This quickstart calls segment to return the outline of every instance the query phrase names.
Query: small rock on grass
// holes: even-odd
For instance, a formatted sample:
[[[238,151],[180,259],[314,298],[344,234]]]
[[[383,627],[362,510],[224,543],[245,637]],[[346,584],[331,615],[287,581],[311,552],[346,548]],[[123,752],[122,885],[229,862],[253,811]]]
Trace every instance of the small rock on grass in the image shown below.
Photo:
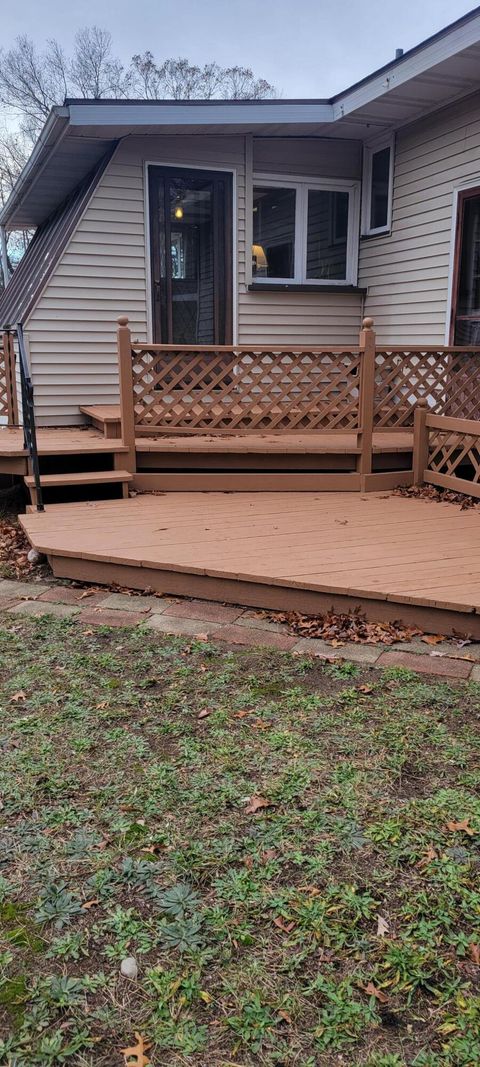
[[[128,957],[122,960],[120,968],[120,972],[123,976],[133,980],[137,978],[138,974],[138,967],[136,959],[133,957]]]

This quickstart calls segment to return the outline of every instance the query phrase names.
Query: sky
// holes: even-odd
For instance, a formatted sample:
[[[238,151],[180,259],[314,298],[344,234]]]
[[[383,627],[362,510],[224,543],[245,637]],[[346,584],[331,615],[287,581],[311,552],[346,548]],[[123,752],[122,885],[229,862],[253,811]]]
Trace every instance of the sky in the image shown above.
[[[18,34],[27,34],[40,46],[48,37],[56,37],[68,51],[76,31],[85,26],[97,25],[112,32],[116,54],[126,62],[132,54],[150,49],[157,59],[182,56],[197,64],[215,60],[223,66],[240,65],[251,67],[256,75],[274,84],[282,97],[327,97],[340,91],[394,58],[396,48],[408,49],[472,9],[472,3],[459,0],[342,0],[236,0],[134,0],[77,0],[66,4],[63,0],[25,0],[17,5],[0,0],[1,45],[8,49]]]

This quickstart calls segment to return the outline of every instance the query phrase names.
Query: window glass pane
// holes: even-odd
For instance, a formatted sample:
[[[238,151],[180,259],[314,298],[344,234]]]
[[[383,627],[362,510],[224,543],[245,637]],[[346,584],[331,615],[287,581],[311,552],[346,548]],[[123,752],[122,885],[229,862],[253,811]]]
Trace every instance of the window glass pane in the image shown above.
[[[308,194],[307,268],[307,279],[342,280],[346,278],[347,265],[348,204],[350,195],[346,192],[324,191],[309,189]]]
[[[391,148],[387,147],[372,154],[371,181],[370,222],[370,229],[374,229],[387,226],[388,220],[389,181]]]
[[[455,344],[463,345],[478,344],[480,337],[480,196],[466,198],[464,203],[463,220],[461,235],[458,285],[455,322]]]
[[[253,187],[253,226],[252,273],[255,278],[281,278],[290,279],[294,277],[295,213],[296,193],[295,189]]]

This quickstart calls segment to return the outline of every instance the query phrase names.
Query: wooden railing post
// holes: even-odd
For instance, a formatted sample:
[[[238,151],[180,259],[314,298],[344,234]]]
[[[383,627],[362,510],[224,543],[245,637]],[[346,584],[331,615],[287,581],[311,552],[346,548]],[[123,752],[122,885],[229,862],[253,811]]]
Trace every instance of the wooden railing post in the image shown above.
[[[425,470],[428,464],[428,429],[426,423],[428,411],[427,399],[422,398],[417,401],[414,413],[413,467],[413,481],[414,485],[419,485],[423,484]]]
[[[128,453],[121,454],[120,459],[123,467],[133,474],[136,470],[135,427],[131,336],[127,316],[120,316],[117,321],[118,325],[117,334],[120,402],[121,420],[121,431],[122,441],[128,448]]]
[[[7,422],[8,426],[19,426],[16,374],[15,355],[14,341],[12,332],[7,329],[3,334],[2,343],[4,366],[4,372],[5,390],[7,413]]]
[[[368,488],[368,477],[372,472],[373,423],[374,413],[375,373],[376,335],[373,328],[374,322],[372,318],[364,318],[359,339],[359,344],[361,352],[361,361],[359,407],[359,434],[361,449],[359,460],[360,486],[362,492]]]

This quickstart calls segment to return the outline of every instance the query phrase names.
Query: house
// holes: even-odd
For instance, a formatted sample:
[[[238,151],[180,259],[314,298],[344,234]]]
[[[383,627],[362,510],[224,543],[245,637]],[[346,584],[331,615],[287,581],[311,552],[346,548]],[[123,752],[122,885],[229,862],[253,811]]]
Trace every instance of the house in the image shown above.
[[[24,478],[33,504],[21,521],[34,547],[47,555],[57,576],[247,604],[312,611],[360,609],[373,619],[403,619],[436,632],[466,632],[480,638],[480,530],[477,513],[384,494],[384,490],[424,482],[480,497],[480,15],[480,7],[331,100],[143,101],[68,100],[53,112],[0,217],[0,248],[7,229],[35,229],[35,236],[0,299],[0,414],[9,425],[0,430],[0,472]]]
[[[82,406],[118,403],[119,389],[114,327],[118,315],[127,314],[135,340],[183,345],[300,346],[356,345],[363,316],[373,317],[379,345],[440,345],[480,343],[480,7],[331,99],[244,101],[146,101],[70,100],[54,109],[0,217],[1,230],[36,229],[35,236],[0,300],[0,326],[22,324],[29,355],[38,426],[62,426],[85,422]]]

